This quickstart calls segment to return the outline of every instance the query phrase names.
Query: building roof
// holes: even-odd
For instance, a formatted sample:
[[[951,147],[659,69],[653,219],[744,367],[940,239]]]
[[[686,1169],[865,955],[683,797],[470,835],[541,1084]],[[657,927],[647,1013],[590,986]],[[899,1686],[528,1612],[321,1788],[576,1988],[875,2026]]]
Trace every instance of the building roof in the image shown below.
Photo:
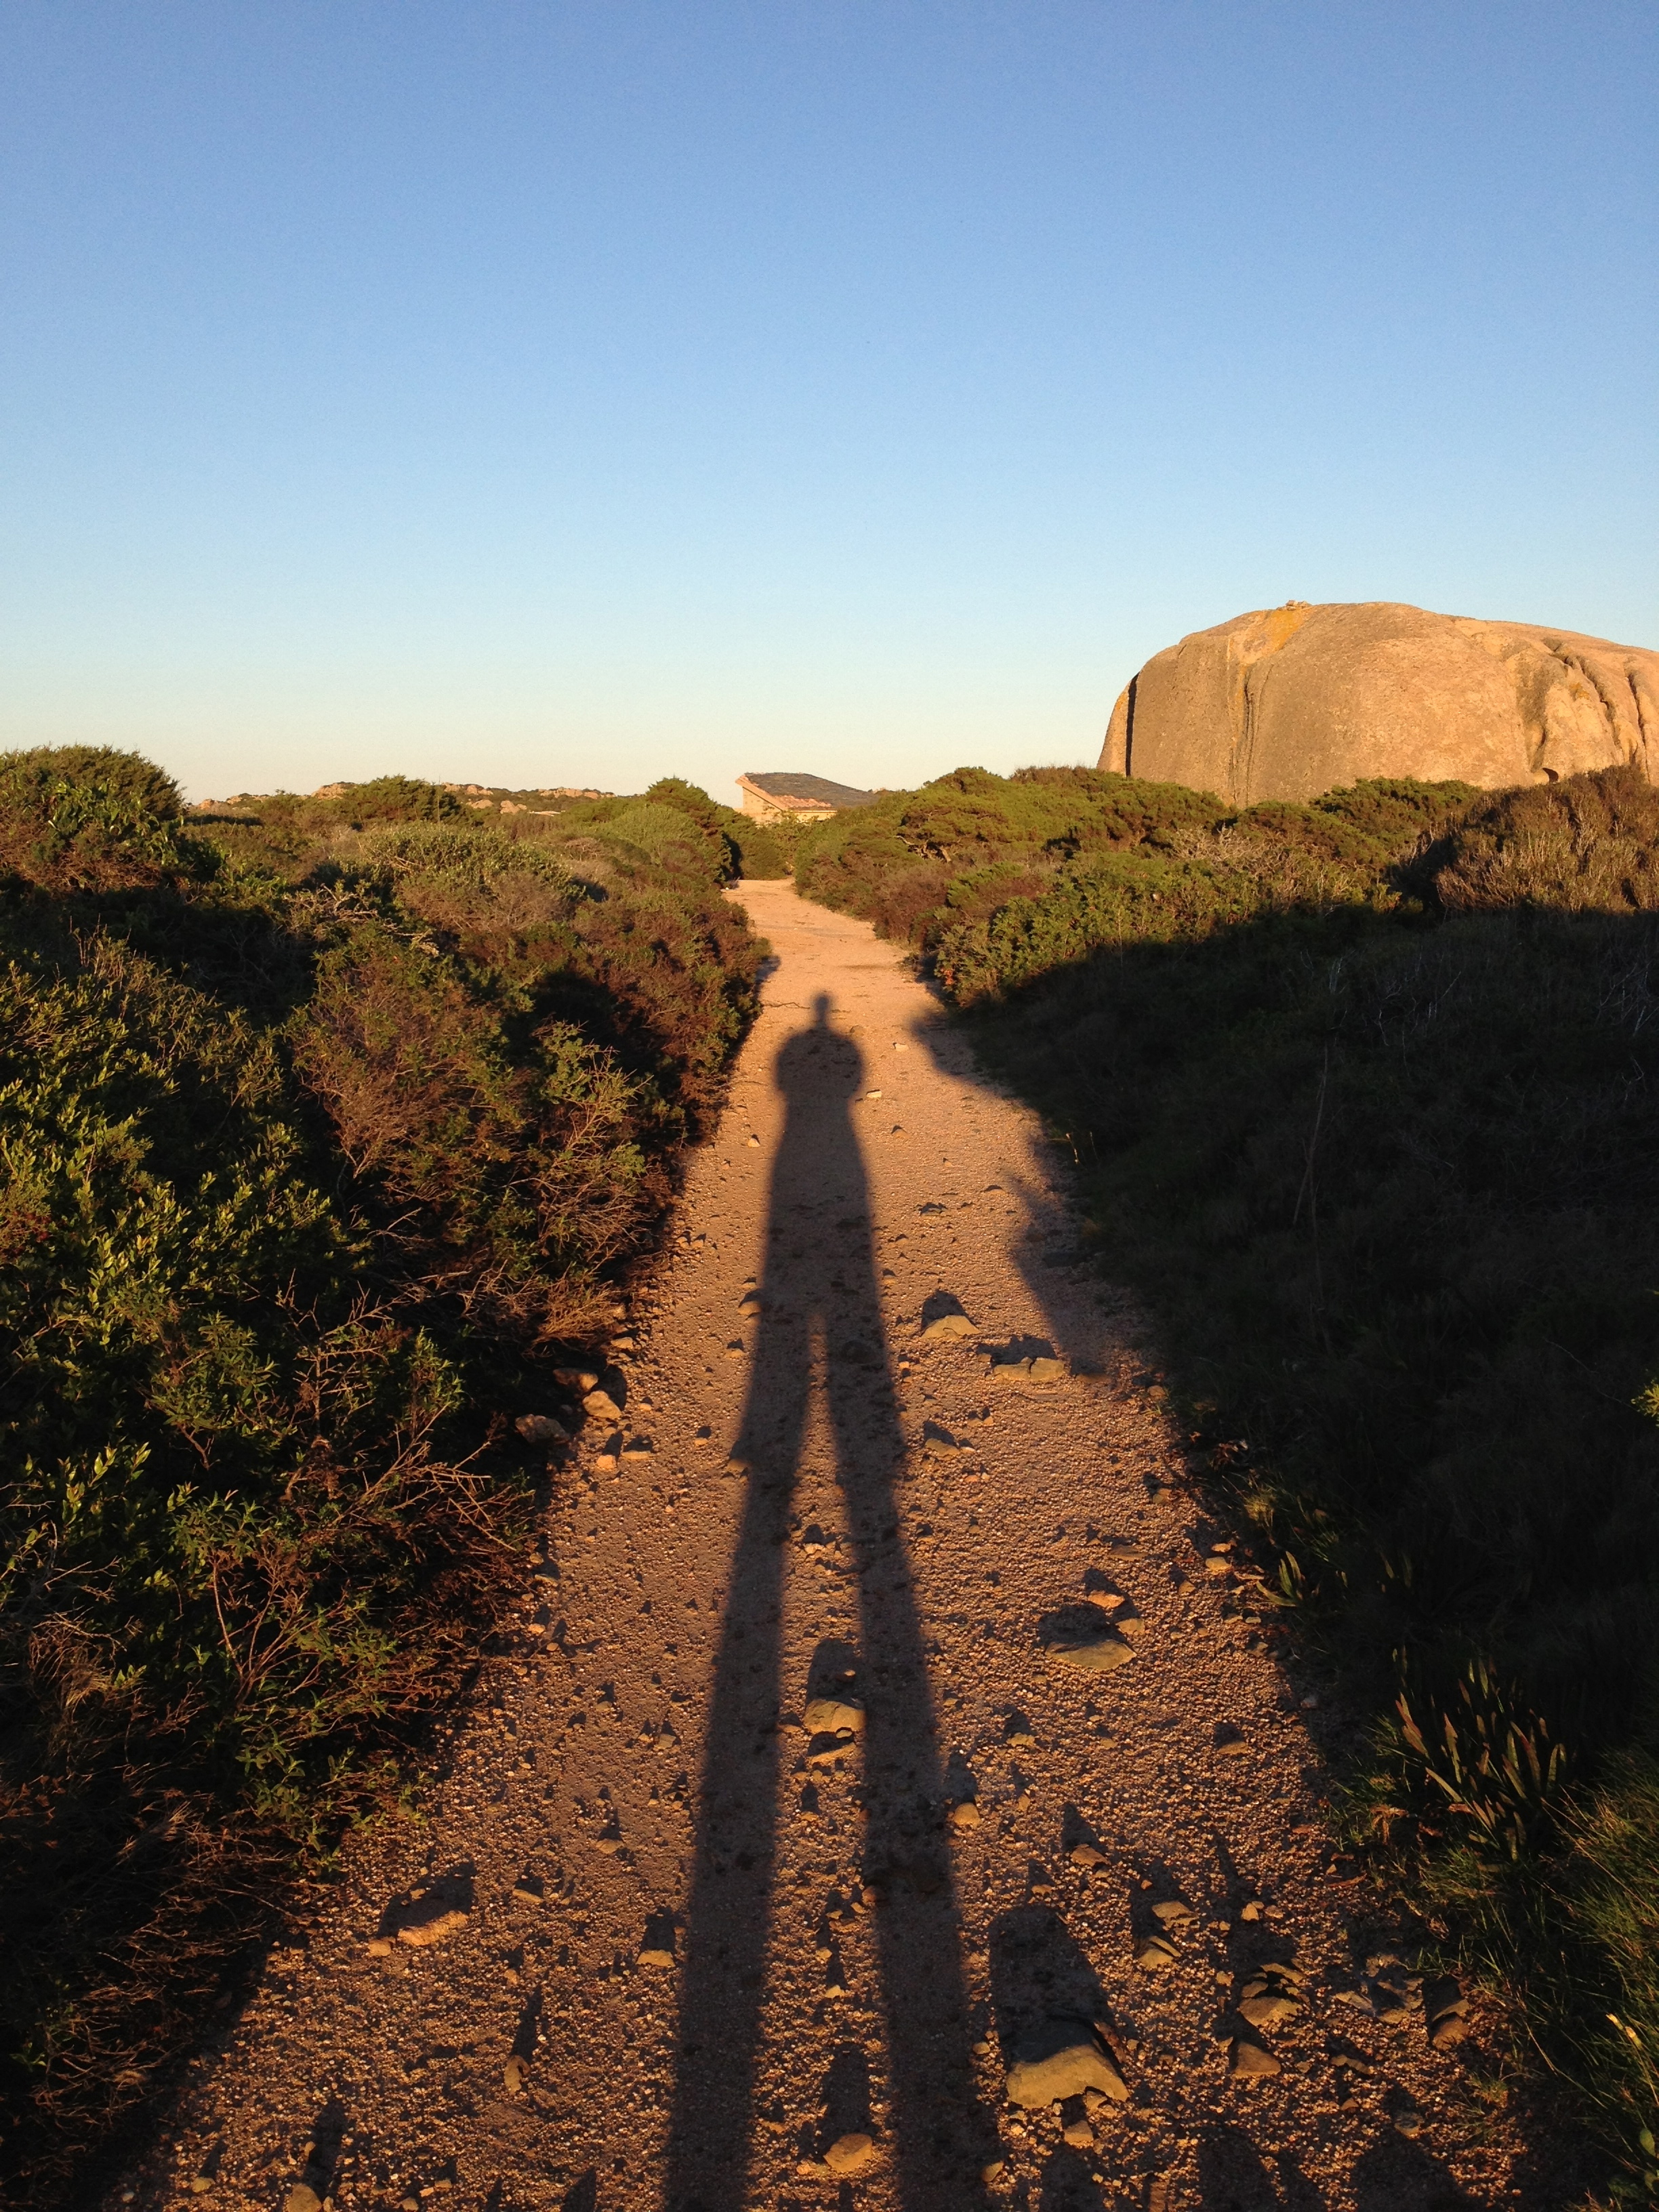
[[[814,805],[845,809],[872,804],[876,794],[811,774],[790,772],[760,773],[746,772],[738,781],[776,803]]]

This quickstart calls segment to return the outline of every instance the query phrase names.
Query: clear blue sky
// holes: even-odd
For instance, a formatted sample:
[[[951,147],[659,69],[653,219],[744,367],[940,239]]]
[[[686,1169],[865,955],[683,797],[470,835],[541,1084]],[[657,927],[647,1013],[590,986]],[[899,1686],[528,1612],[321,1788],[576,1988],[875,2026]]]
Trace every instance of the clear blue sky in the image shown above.
[[[1401,598],[1446,611],[1549,621],[1644,644],[1659,640],[1654,103],[1659,14],[1640,4],[1182,4],[1182,0],[9,0],[1,15],[0,744],[92,740],[145,749],[204,795],[381,772],[626,789],[680,771],[726,796],[740,769],[807,768],[857,782],[907,784],[963,761],[1092,760],[1115,692],[1144,658],[1186,631],[1284,599]]]

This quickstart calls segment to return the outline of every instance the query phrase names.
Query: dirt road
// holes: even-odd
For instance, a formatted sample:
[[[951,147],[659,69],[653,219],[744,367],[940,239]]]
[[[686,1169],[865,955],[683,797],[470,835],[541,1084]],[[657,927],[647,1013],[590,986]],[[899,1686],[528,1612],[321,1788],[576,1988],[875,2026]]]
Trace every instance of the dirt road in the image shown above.
[[[297,1948],[277,1954],[221,2054],[204,2063],[164,2183],[139,2201],[246,2203],[737,2212],[739,2207],[962,2212],[999,2205],[1421,2209],[1518,2201],[1517,2145],[1468,2087],[1482,2023],[1456,2051],[1431,2049],[1421,2000],[1319,1825],[1319,1759],[1243,1554],[1203,1519],[1144,1348],[1079,1252],[1060,1160],[1025,1110],[987,1085],[893,949],[776,884],[740,894],[779,957],[717,1137],[693,1158],[671,1248],[605,1378],[622,1419],[592,1422],[558,1484],[522,1651],[498,1663],[425,1818],[360,1840],[340,1893]]]

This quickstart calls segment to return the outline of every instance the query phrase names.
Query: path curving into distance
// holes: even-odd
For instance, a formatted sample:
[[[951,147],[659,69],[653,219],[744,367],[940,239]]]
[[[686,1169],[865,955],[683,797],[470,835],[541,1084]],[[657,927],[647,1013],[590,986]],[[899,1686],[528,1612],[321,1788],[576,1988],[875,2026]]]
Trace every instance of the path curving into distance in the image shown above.
[[[541,1603],[513,1656],[490,1662],[447,1777],[422,1815],[362,1837],[302,1944],[276,1952],[131,2202],[578,2212],[974,2212],[1192,2207],[1385,2212],[1559,2201],[1533,2184],[1515,2130],[1468,2093],[1491,2024],[1438,2051],[1373,1893],[1337,1866],[1319,1816],[1319,1757],[1266,1609],[1199,1504],[1132,1313],[1082,1261],[1061,1165],[1029,1111],[985,1082],[898,951],[779,884],[748,884],[738,895],[778,956],[715,1139],[694,1154],[664,1258],[605,1380],[641,1455],[614,1456],[612,1424],[592,1422],[559,1478],[538,1557]],[[1066,2103],[1010,2103],[1010,2076],[1027,2095],[1069,2086]],[[999,1375],[989,1353],[1009,1347],[1041,1365]]]

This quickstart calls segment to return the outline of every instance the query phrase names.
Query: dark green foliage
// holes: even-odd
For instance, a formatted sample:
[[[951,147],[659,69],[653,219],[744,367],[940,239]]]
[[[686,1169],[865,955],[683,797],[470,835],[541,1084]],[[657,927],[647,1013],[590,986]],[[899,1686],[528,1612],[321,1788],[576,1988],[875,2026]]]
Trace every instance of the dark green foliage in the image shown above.
[[[356,829],[380,822],[444,822],[462,819],[465,811],[459,797],[446,787],[391,774],[362,783],[335,786],[319,796],[334,815]]]
[[[1506,793],[1474,812],[1460,830],[1455,858],[1436,879],[1440,902],[1449,912],[1524,906],[1569,911],[1650,912],[1659,908],[1659,793],[1634,769],[1575,777],[1550,786]]]
[[[1659,2125],[1650,2033],[1659,2001],[1659,1831],[1649,1751],[1659,1717],[1653,1629],[1659,1614],[1659,793],[1625,770],[1506,794],[1384,783],[1230,817],[1212,802],[1077,771],[1075,825],[1058,844],[1050,814],[1067,783],[962,774],[816,832],[801,873],[810,888],[916,943],[950,996],[975,1007],[981,1052],[1040,1104],[1075,1157],[1109,1270],[1138,1286],[1160,1318],[1191,1414],[1214,1446],[1217,1479],[1278,1549],[1280,1592],[1376,1717],[1380,1759],[1352,1767],[1356,1815],[1410,1875],[1440,1932],[1528,1981],[1530,2016],[1639,2171],[1642,2128]]]
[[[913,793],[890,793],[808,834],[797,875],[808,895],[873,921],[881,933],[908,939],[933,960],[940,981],[960,1004],[1018,983],[1103,944],[1193,935],[1258,912],[1353,902],[1392,904],[1410,890],[1406,872],[1474,793],[1466,786],[1376,782],[1329,794],[1304,807],[1273,803],[1233,816],[1208,794],[1082,769],[1023,769],[1010,780],[963,768]]]
[[[344,1819],[386,1798],[518,1587],[536,1478],[507,1414],[560,1403],[550,1364],[590,1344],[668,1191],[673,1152],[708,1107],[751,1009],[759,948],[718,891],[718,844],[678,811],[614,801],[625,834],[570,838],[474,823],[446,792],[392,778],[313,799],[246,802],[236,821],[180,822],[174,787],[144,762],[85,750],[0,758],[0,1827],[13,1877],[0,1989],[0,2064],[15,2124],[0,2141],[0,2172],[34,2203],[85,2201],[100,2147],[196,2033],[242,1948],[264,1930],[299,1856],[326,1849]]]
[[[183,805],[173,781],[149,763],[108,749],[76,746],[40,749],[0,756],[0,872],[52,891],[125,890],[176,880],[191,873],[195,854],[179,835]]]
[[[738,878],[780,879],[791,874],[787,836],[711,799],[706,792],[678,778],[665,778],[650,787],[646,798],[681,809],[707,830],[716,831],[725,839],[731,858],[731,874]]]

